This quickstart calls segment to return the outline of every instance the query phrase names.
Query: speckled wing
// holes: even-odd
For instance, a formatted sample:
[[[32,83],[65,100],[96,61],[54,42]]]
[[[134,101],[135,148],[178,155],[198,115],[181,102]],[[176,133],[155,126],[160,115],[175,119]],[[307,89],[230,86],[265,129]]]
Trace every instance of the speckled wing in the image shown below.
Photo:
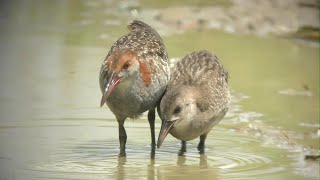
[[[106,78],[108,75],[108,68],[105,62],[105,60],[102,65],[101,64],[99,79],[100,89],[103,94],[105,92],[105,88],[107,87],[105,87],[107,83],[106,84],[107,78]]]
[[[228,86],[228,81],[229,75],[227,71],[216,56],[207,51],[201,51],[197,52],[194,52],[185,56],[182,60],[178,61],[176,65],[173,68],[171,76],[171,81],[168,89],[170,89],[170,86],[177,87],[184,85],[199,87],[199,91],[204,93],[197,99],[197,106],[201,112],[211,111],[210,114],[214,114],[219,113],[222,111],[226,111],[229,105],[230,97]],[[214,111],[214,113],[211,112]]]
[[[209,81],[211,86],[218,86],[223,87],[228,81],[229,75],[227,71],[220,62],[218,58],[214,55],[207,51],[200,51],[198,52],[194,52],[185,56],[185,57],[176,63],[172,70],[171,79],[171,84],[174,84],[176,86],[180,84],[183,85],[199,85],[208,84]],[[181,81],[182,78],[185,81]]]
[[[127,27],[130,31],[128,38],[128,44],[137,54],[140,60],[141,60],[148,64],[151,71],[153,75],[158,75],[158,73],[163,74],[169,74],[168,57],[166,50],[161,37],[155,30],[145,23],[140,21],[135,20]]]
[[[111,48],[107,56],[108,57],[115,49],[124,48],[128,48],[137,53],[139,59],[143,61],[148,61],[145,63],[149,63],[149,61],[153,60],[164,61],[159,63],[167,64],[168,62],[168,58],[166,50],[162,40],[160,36],[155,30],[145,23],[140,21],[135,20],[132,23],[128,25],[128,28],[130,32],[126,35],[122,37],[117,41],[115,43]]]
[[[145,62],[153,75],[158,76],[161,74],[165,74],[165,76],[169,76],[168,56],[161,38],[159,34],[155,30],[145,23],[140,21],[134,20],[128,27],[129,31],[130,31],[127,35],[123,36],[116,41],[110,49],[101,67],[100,72],[100,87],[102,91],[104,89],[103,85],[104,77],[107,76],[107,64],[105,62],[109,57],[116,49],[127,48],[135,52],[141,61]],[[168,79],[169,77],[165,78]]]

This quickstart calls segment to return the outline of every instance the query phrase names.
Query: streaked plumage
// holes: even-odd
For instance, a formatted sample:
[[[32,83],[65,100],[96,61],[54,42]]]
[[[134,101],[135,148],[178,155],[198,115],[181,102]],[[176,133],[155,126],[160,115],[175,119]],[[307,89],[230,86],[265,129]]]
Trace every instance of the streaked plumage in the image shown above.
[[[165,94],[162,99],[160,107],[161,113],[161,118],[163,122],[159,136],[158,143],[158,147],[160,146],[165,137],[168,132],[175,137],[183,141],[183,147],[185,142],[196,138],[200,136],[200,142],[198,148],[202,152],[207,133],[223,118],[228,110],[230,102],[230,95],[228,87],[228,73],[216,56],[207,51],[199,51],[187,55],[174,66],[171,72],[172,72]]]
[[[144,112],[149,110],[148,119],[150,124],[152,139],[152,144],[153,150],[155,145],[154,128],[155,108],[159,103],[160,99],[164,92],[169,78],[170,72],[167,53],[165,47],[159,34],[146,23],[139,21],[133,21],[128,27],[130,32],[116,41],[105,58],[101,67],[99,80],[101,89],[103,96],[101,100],[101,107],[106,101],[106,103],[110,109],[115,115],[119,124],[120,155],[125,155],[126,133],[123,125],[126,118],[137,118]]]

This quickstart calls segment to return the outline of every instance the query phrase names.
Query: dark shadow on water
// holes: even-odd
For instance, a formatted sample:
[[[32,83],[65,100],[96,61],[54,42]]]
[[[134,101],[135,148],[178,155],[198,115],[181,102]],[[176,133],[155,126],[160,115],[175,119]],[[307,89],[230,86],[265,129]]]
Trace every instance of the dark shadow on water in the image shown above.
[[[155,178],[155,160],[156,159],[152,158],[150,159],[150,163],[147,168],[147,179],[150,180],[154,180],[158,178]]]
[[[201,169],[205,169],[208,168],[207,156],[204,154],[200,154],[199,161],[199,166]],[[188,158],[184,155],[179,155],[177,158],[177,162],[175,163],[179,166],[185,166],[187,159]]]
[[[122,180],[126,179],[126,171],[125,167],[127,162],[128,161],[126,157],[118,157],[118,162],[117,167],[115,172],[115,176],[117,180]],[[150,157],[150,162],[147,166],[146,171],[147,169],[147,178],[148,180],[152,180],[156,179],[155,176],[155,160],[151,158]],[[142,172],[137,172],[137,176],[140,173]]]
[[[117,180],[123,180],[125,176],[125,171],[124,167],[127,161],[127,158],[125,157],[120,157],[119,155],[118,159],[118,163],[115,174]]]
[[[171,164],[167,164],[165,163],[156,167],[157,171],[157,175],[158,179],[181,179],[185,180],[194,179],[208,179],[213,180],[217,179],[218,175],[217,173],[217,169],[213,166],[210,167],[208,164],[207,157],[206,155],[201,155],[198,157],[182,155],[178,155],[176,160],[176,164],[175,165]]]

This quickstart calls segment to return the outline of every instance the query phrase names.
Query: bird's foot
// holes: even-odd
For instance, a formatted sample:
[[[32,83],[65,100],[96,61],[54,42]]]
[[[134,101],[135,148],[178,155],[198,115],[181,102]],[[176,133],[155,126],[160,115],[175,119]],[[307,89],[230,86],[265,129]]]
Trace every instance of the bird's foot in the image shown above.
[[[151,151],[150,155],[151,159],[154,159],[155,157],[155,148],[152,148]]]
[[[151,144],[151,151],[150,155],[151,159],[154,159],[155,158],[155,154],[156,144],[154,143],[155,144]]]
[[[185,156],[183,155],[187,152],[184,150],[180,149],[178,155],[181,156]]]
[[[126,157],[126,153],[124,152],[125,153],[121,152],[118,154],[118,157]]]
[[[126,153],[125,149],[120,149],[120,152],[118,156],[121,157],[126,157]]]
[[[205,154],[205,148],[204,144],[199,144],[197,148],[199,152],[199,154]]]

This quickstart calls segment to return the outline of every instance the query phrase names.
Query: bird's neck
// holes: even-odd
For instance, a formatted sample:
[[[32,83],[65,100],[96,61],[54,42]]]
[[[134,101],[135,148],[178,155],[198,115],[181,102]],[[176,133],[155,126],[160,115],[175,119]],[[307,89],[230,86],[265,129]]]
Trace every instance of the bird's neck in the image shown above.
[[[121,81],[118,85],[115,90],[117,94],[119,93],[124,95],[131,91],[132,91],[132,89],[138,84],[142,82],[139,82],[139,78],[138,73],[133,73],[135,74],[129,74],[131,75],[122,80]]]

